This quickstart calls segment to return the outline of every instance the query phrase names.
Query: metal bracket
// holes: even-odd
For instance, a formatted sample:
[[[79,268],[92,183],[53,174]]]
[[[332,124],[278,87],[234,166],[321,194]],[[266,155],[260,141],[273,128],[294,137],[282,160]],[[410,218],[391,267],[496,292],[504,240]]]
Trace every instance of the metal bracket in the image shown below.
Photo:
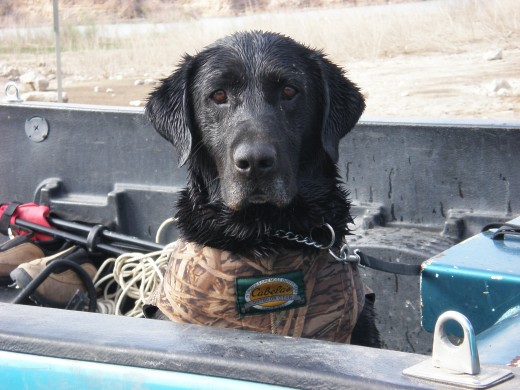
[[[14,82],[10,81],[12,82],[7,82],[5,88],[5,97],[4,101],[10,103],[19,103],[24,101],[20,98],[19,89],[18,85]]]
[[[403,374],[408,376],[442,383],[470,388],[483,389],[491,387],[513,377],[512,371],[506,369],[494,367],[480,366],[478,353],[474,331],[472,326],[468,319],[460,313],[453,311],[447,311],[438,318],[435,328],[433,345],[432,358],[404,370]],[[463,339],[459,345],[453,344],[450,340],[445,326],[448,321],[456,321],[463,330]]]

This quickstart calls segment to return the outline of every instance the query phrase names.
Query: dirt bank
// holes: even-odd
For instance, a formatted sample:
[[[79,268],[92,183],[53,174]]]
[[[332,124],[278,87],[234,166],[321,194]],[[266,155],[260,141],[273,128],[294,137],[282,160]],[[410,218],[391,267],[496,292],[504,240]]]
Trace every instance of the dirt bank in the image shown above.
[[[262,29],[280,32],[327,53],[330,59],[345,67],[351,79],[361,87],[367,99],[366,116],[390,116],[444,118],[456,117],[508,119],[520,119],[520,28],[518,24],[520,13],[516,0],[462,1],[433,1],[385,6],[308,9],[297,9],[284,13],[264,13],[234,18],[199,19],[168,24],[163,31],[155,30],[150,22],[146,34],[136,28],[141,25],[126,25],[133,33],[128,36],[107,36],[103,25],[95,25],[82,32],[73,26],[64,27],[64,49],[62,54],[63,86],[71,103],[79,103],[128,106],[142,104],[154,86],[153,81],[168,76],[185,53],[195,53],[216,38],[238,30]],[[50,80],[49,89],[56,88],[53,35],[45,39],[40,32],[34,35],[12,37],[0,47],[0,83],[17,77],[8,74],[13,67],[21,75],[28,71],[41,73]]]

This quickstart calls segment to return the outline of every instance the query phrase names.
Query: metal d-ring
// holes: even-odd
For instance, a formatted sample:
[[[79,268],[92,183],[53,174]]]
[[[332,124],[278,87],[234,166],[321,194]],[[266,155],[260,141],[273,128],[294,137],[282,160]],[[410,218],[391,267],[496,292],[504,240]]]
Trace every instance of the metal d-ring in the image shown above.
[[[432,359],[425,360],[413,366],[403,370],[403,374],[416,378],[438,382],[447,385],[480,389],[488,388],[514,377],[512,371],[495,366],[480,366],[475,335],[472,325],[463,314],[453,311],[449,311],[442,314],[438,319],[436,323],[433,342]],[[454,345],[449,339],[445,328],[446,322],[451,320],[458,323],[462,329],[464,337],[460,345]]]
[[[11,103],[15,103],[24,101],[20,98],[19,93],[19,89],[18,85],[14,82],[11,81],[6,83],[5,90],[5,101]]]
[[[331,240],[329,244],[328,245],[324,245],[320,244],[318,249],[322,249],[327,250],[331,248],[332,248],[335,243],[336,239],[335,232],[331,225],[327,223],[322,223],[322,224],[311,229],[310,234],[310,239],[315,242],[317,241],[312,237],[312,233],[314,229],[323,227],[327,228],[331,236]]]
[[[432,354],[432,359],[434,367],[442,368],[461,373],[473,375],[480,373],[480,365],[475,335],[473,328],[469,320],[461,313],[454,311],[446,311],[438,319],[435,327]],[[462,329],[463,333],[463,338],[461,344],[456,347],[449,339],[445,327],[446,323],[451,320],[457,322]]]

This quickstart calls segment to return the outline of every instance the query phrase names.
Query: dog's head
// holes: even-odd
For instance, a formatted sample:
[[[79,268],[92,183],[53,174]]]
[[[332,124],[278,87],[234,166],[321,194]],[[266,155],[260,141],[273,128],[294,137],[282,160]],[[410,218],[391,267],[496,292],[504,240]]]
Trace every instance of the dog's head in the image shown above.
[[[217,41],[194,56],[186,56],[176,71],[151,94],[146,109],[146,114],[159,133],[176,146],[181,166],[188,161],[193,165],[200,165],[200,159],[208,159],[217,172],[208,181],[218,182],[218,195],[230,209],[239,210],[255,204],[271,204],[281,208],[287,206],[298,192],[298,178],[303,175],[312,176],[324,162],[337,163],[339,141],[355,125],[364,109],[364,100],[357,87],[344,76],[342,70],[325,58],[322,53],[308,48],[287,37],[273,33],[250,32],[232,35]]]

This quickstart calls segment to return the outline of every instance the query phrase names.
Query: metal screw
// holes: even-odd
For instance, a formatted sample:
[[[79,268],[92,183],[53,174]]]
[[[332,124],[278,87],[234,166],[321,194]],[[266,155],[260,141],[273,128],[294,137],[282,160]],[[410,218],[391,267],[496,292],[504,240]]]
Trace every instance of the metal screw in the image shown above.
[[[37,142],[41,142],[45,140],[48,136],[49,128],[48,124],[45,118],[41,117],[32,117],[25,122],[25,131],[28,138],[32,141]]]

